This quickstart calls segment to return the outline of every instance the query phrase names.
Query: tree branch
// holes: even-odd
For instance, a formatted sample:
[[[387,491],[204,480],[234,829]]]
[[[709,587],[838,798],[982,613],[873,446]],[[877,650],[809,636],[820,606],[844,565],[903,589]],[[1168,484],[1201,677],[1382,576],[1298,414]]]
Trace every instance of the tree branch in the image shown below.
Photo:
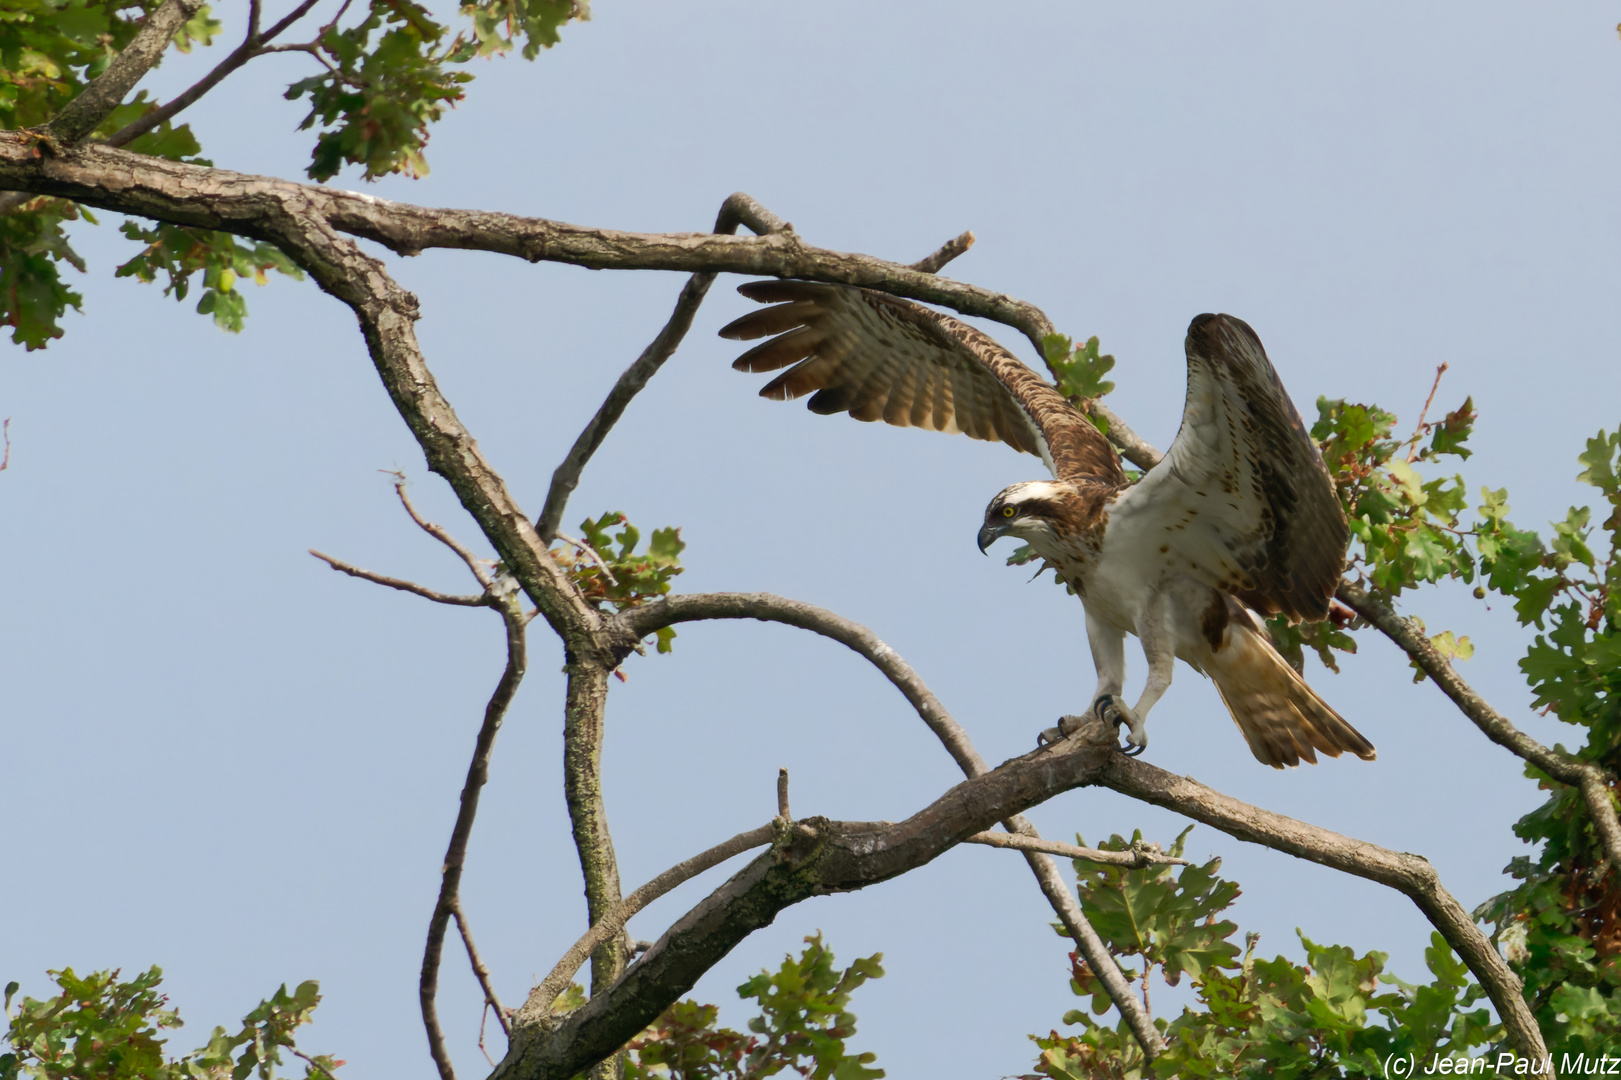
[[[54,118],[42,129],[60,144],[74,144],[89,136],[124,99],[145,74],[158,62],[177,30],[197,13],[203,0],[167,0],[164,4],[150,15],[130,41],[99,75]]]
[[[621,884],[601,791],[601,761],[608,672],[599,665],[571,661],[566,668],[568,679],[564,734],[564,765],[565,793],[574,838],[584,879],[590,926],[603,922],[621,901]],[[591,989],[593,996],[607,989],[623,970],[627,957],[622,941],[617,938],[599,944],[592,958]]]
[[[108,138],[105,144],[115,147],[121,147],[161,125],[197,101],[231,73],[266,51],[265,46],[310,11],[320,0],[304,0],[289,14],[262,34],[259,29],[259,3],[255,0],[250,9],[250,25],[243,42],[200,80],[175,98],[125,126]]]
[[[311,555],[325,562],[334,569],[348,575],[412,594],[439,603],[458,606],[490,606],[490,600],[487,594],[471,595],[458,595],[442,593],[403,579],[399,579],[368,571],[325,554],[315,549],[308,549]]]
[[[536,529],[543,541],[549,544],[561,526],[566,504],[576,487],[582,471],[630,403],[678,348],[716,277],[712,271],[693,274],[681,291],[671,318],[633,364],[624,371],[591,421],[586,426],[554,474]],[[761,225],[764,232],[776,231],[784,224],[763,216],[766,212],[745,195],[738,193],[728,198],[719,212],[714,230],[717,235],[732,235],[747,218]]]
[[[552,1005],[568,986],[587,957],[605,943],[615,938],[635,914],[686,881],[742,852],[771,842],[779,825],[785,827],[788,823],[784,820],[742,833],[670,868],[636,890],[616,905],[566,952],[552,970],[530,993],[523,1008],[531,1014],[549,1013]]]
[[[976,239],[975,234],[971,231],[967,231],[948,241],[928,256],[911,264],[909,268],[924,273],[935,274],[946,265],[972,247]]]
[[[1461,957],[1486,990],[1520,1055],[1538,1061],[1547,1059],[1547,1051],[1540,1032],[1522,994],[1522,982],[1456,899],[1445,889],[1432,865],[1421,856],[1396,852],[1243,803],[1185,777],[1177,777],[1154,766],[1119,754],[1108,757],[1088,782],[1172,810],[1242,839],[1393,888],[1409,897]]]
[[[500,726],[526,671],[525,617],[514,595],[501,600],[492,598],[489,603],[502,614],[508,655],[505,667],[486,708],[460,799],[460,805],[442,867],[441,888],[430,920],[419,982],[419,1000],[431,1054],[443,1080],[456,1080],[437,1015],[436,994],[443,943],[449,919],[455,917],[487,1001],[493,1000],[493,992],[465,924],[460,905],[459,890],[469,840],[482,790],[488,778],[489,762]],[[506,1022],[497,1005],[498,1015],[506,1031]]]
[[[1579,789],[1612,867],[1621,868],[1621,822],[1618,818],[1611,777],[1599,766],[1557,752],[1524,733],[1464,681],[1419,628],[1354,582],[1342,581],[1336,596],[1403,649],[1446,696],[1491,740],[1561,782]]]
[[[1166,855],[1143,844],[1124,851],[1110,851],[1062,843],[1014,833],[982,832],[966,838],[964,842],[1008,849],[1039,852],[1139,870],[1152,865],[1191,865],[1187,860]]]
[[[510,1038],[510,1024],[508,1011],[501,1003],[493,987],[488,968],[483,961],[473,941],[459,895],[452,898],[452,911],[471,966],[484,994],[487,1007],[493,1010],[504,1035]],[[481,1020],[480,1045],[482,1050],[483,1025]]]
[[[1000,819],[1085,782],[1114,750],[1070,740],[1062,750],[1046,747],[954,787],[931,805],[899,824],[834,822],[823,818],[807,818],[786,827],[770,851],[755,859],[671,927],[612,987],[561,1018],[550,1017],[551,1002],[532,997],[515,1017],[512,1046],[491,1080],[536,1080],[571,1077],[622,1046],[750,933],[770,923],[780,910],[813,896],[854,890],[892,878],[924,864]]]
[[[897,653],[864,626],[813,605],[768,594],[721,593],[666,596],[617,616],[639,640],[662,626],[691,620],[748,618],[779,622],[815,632],[844,644],[877,667],[906,698],[968,778],[984,776],[990,769],[967,735],[914,670]],[[1050,904],[1132,1028],[1149,1061],[1163,1051],[1164,1043],[1146,1012],[1139,1007],[1116,962],[1089,923],[1051,857],[1029,849],[1023,854]],[[1010,833],[1040,840],[1034,825],[1016,813],[1001,822]]]

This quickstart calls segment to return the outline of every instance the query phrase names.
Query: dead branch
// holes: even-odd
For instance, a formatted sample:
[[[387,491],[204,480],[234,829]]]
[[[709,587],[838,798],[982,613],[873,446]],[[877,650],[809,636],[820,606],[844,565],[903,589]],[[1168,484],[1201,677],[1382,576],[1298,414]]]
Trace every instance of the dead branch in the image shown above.
[[[769,824],[740,834],[670,868],[636,890],[616,905],[566,952],[549,974],[530,993],[524,1009],[550,1011],[551,1006],[567,987],[586,958],[599,947],[617,936],[635,914],[686,881],[744,851],[771,843],[777,826]]]
[[[958,236],[948,241],[934,252],[922,259],[909,265],[911,269],[924,273],[935,274],[950,262],[971,248],[977,238],[972,231],[966,231]]]
[[[854,890],[892,878],[926,863],[1009,813],[1020,811],[1087,781],[1113,749],[1070,740],[1062,749],[1046,747],[955,786],[932,804],[901,823],[850,823],[810,817],[787,826],[774,844],[674,924],[612,987],[595,995],[583,1007],[555,1020],[549,1015],[552,1002],[534,994],[515,1017],[512,1046],[491,1080],[536,1080],[571,1077],[623,1045],[750,933],[771,922],[780,910],[813,896]]]
[[[442,593],[403,579],[399,579],[368,571],[313,549],[308,549],[311,555],[325,562],[334,569],[348,575],[412,594],[439,603],[458,606],[490,606],[489,594],[459,595]]]
[[[784,822],[792,822],[792,817],[789,802],[789,774],[787,768],[780,768],[777,780],[777,795],[778,815]]]
[[[483,991],[487,1009],[493,1010],[504,1035],[510,1037],[509,1012],[501,1003],[494,989],[488,968],[475,947],[459,895],[452,898],[452,911],[473,971]],[[482,1050],[482,1016],[480,1043]]]
[[[442,868],[441,887],[429,925],[419,983],[419,1001],[432,1056],[443,1080],[454,1080],[454,1073],[437,1015],[436,992],[444,938],[450,917],[456,917],[472,966],[489,1002],[495,999],[461,912],[459,889],[469,840],[483,786],[487,782],[490,757],[499,728],[527,669],[526,620],[515,596],[490,602],[503,616],[508,660],[486,708],[460,799],[460,805]],[[498,1015],[506,1032],[507,1024],[497,1002]]]
[[[699,619],[751,618],[797,626],[840,642],[870,661],[903,694],[968,778],[986,775],[990,769],[961,726],[953,718],[908,663],[867,628],[819,607],[769,594],[691,594],[666,597],[618,616],[639,639],[663,625]],[[1023,853],[1042,891],[1135,1034],[1149,1061],[1163,1051],[1164,1043],[1146,1012],[1138,1008],[1134,995],[1106,947],[1091,926],[1056,865],[1046,853],[1028,849]],[[1008,832],[1040,840],[1034,825],[1017,813],[1001,820]]]
[[[418,527],[457,554],[482,587],[487,591],[493,588],[494,580],[487,568],[486,562],[478,558],[474,553],[440,525],[427,521],[418,513],[406,492],[406,480],[402,474],[395,473],[395,491],[404,509]]]
[[[543,541],[550,543],[561,524],[567,501],[575,489],[584,468],[633,399],[677,350],[716,277],[715,272],[694,273],[682,289],[670,319],[636,360],[622,375],[555,471],[536,528]],[[761,208],[740,193],[728,198],[719,212],[714,231],[718,235],[733,235],[746,216],[765,227],[764,232],[776,231],[782,225],[771,226],[761,215]]]
[[[1154,849],[1140,845],[1124,851],[1110,851],[1068,844],[1017,834],[990,832],[982,832],[966,838],[964,842],[1023,851],[1034,851],[1103,864],[1135,869],[1142,869],[1152,865],[1190,865],[1188,860],[1166,855]]]

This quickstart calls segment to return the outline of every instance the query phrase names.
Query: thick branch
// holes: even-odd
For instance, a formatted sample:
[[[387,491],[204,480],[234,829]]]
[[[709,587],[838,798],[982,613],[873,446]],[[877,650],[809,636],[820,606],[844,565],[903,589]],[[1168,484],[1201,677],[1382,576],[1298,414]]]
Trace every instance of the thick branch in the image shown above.
[[[73,144],[88,136],[123,101],[138,82],[159,60],[177,30],[198,12],[203,0],[167,0],[158,10],[152,13],[126,46],[92,82],[43,128],[58,143]]]
[[[515,1019],[511,1050],[493,1075],[498,1080],[536,1080],[571,1077],[624,1044],[749,934],[771,922],[780,910],[813,896],[858,889],[892,878],[922,865],[1011,812],[1018,812],[1087,781],[1113,749],[1070,743],[1065,753],[1048,747],[955,786],[928,807],[901,823],[844,823],[814,817],[794,823],[768,854],[762,854],[677,922],[625,974],[617,984],[559,1020],[549,1018],[550,1002],[530,1000]]]
[[[1243,803],[1185,777],[1178,777],[1141,761],[1118,754],[1109,756],[1089,781],[1140,800],[1167,808],[1239,838],[1387,886],[1407,895],[1461,957],[1486,990],[1519,1054],[1540,1062],[1548,1056],[1540,1031],[1522,995],[1522,984],[1489,939],[1442,884],[1434,868],[1421,856],[1393,851]]]
[[[455,916],[469,951],[468,955],[488,999],[493,995],[460,912],[459,889],[467,848],[482,789],[488,778],[489,763],[496,735],[526,670],[525,616],[515,598],[510,597],[498,605],[505,628],[507,655],[506,666],[488,703],[461,794],[460,806],[442,867],[441,887],[430,922],[419,981],[419,1001],[432,1055],[442,1080],[454,1080],[454,1073],[437,1016],[435,1000],[443,942],[449,920]]]
[[[538,261],[554,261],[596,269],[659,270],[795,277],[869,287],[1001,322],[1023,332],[1040,354],[1042,340],[1054,327],[1039,307],[1003,294],[869,256],[807,246],[789,227],[755,237],[694,233],[649,234],[594,228],[494,212],[425,208],[348,191],[146,157],[105,146],[82,146],[55,159],[37,160],[25,139],[0,140],[0,189],[55,195],[94,206],[188,225],[225,230],[276,242],[263,219],[277,205],[295,204],[337,230],[376,241],[403,255],[433,248],[483,250]],[[1100,406],[1095,411],[1111,420],[1110,435],[1139,466],[1143,443],[1120,419]],[[767,227],[778,218],[744,197],[752,213],[739,220]]]
[[[621,901],[621,888],[617,864],[602,797],[601,762],[608,673],[601,665],[574,663],[569,664],[564,733],[565,794],[574,838],[584,878],[589,926],[603,922]],[[591,989],[594,995],[607,989],[622,971],[626,956],[618,937],[600,944],[593,957]]]
[[[1402,648],[1446,695],[1488,738],[1558,781],[1576,787],[1580,791],[1610,863],[1621,869],[1621,827],[1609,776],[1600,766],[1561,754],[1525,734],[1464,681],[1419,628],[1353,582],[1342,582],[1336,596]]]
[[[769,824],[740,834],[672,867],[631,893],[575,943],[554,968],[530,993],[524,1008],[532,1013],[545,1014],[567,987],[586,958],[599,947],[615,938],[635,914],[686,881],[742,852],[771,842],[778,826]]]
[[[910,264],[910,268],[925,273],[936,274],[947,264],[971,248],[977,238],[972,231],[966,231],[958,236],[948,241],[934,252],[922,259]]]

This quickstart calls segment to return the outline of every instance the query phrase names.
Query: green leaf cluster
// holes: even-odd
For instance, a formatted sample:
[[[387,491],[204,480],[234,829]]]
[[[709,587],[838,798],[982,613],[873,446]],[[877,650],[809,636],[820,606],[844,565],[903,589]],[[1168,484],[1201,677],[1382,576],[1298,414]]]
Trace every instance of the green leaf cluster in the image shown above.
[[[201,270],[203,277],[203,294],[197,305],[197,312],[212,315],[217,326],[232,332],[240,332],[247,313],[245,301],[236,287],[240,280],[251,278],[258,285],[265,284],[270,270],[302,281],[303,272],[273,244],[245,242],[229,233],[164,224],[148,228],[131,219],[120,227],[126,237],[146,245],[141,252],[117,268],[116,275],[153,283],[161,275],[167,278],[163,293],[183,302],[189,293],[191,277]]]
[[[1439,422],[1422,424],[1404,441],[1391,435],[1397,417],[1377,406],[1319,398],[1317,420],[1311,429],[1346,511],[1353,537],[1352,566],[1365,574],[1374,589],[1392,598],[1407,589],[1453,576],[1473,581],[1474,563],[1461,530],[1460,516],[1467,508],[1466,488],[1461,476],[1425,478],[1416,466],[1446,457],[1466,458],[1471,452],[1466,444],[1476,415],[1470,398]]]
[[[308,96],[312,108],[300,128],[320,127],[308,175],[321,182],[332,178],[347,164],[361,165],[367,180],[401,171],[411,177],[426,175],[429,170],[422,152],[428,140],[428,126],[464,96],[461,87],[473,79],[467,72],[450,70],[449,65],[468,59],[473,50],[461,36],[446,41],[448,28],[431,17],[427,9],[409,0],[371,0],[365,18],[351,27],[329,26],[317,44],[327,69],[291,85],[285,95],[289,101]]]
[[[621,512],[606,512],[595,519],[587,518],[581,524],[581,541],[589,550],[589,554],[569,544],[552,549],[551,555],[569,571],[572,580],[591,603],[609,603],[621,611],[669,593],[674,576],[681,574],[680,555],[686,546],[677,527],[656,528],[650,535],[646,551],[636,552],[642,534]],[[655,634],[658,653],[670,653],[676,633],[672,627],[663,627]]]
[[[0,323],[12,328],[11,340],[31,351],[62,335],[60,320],[69,306],[82,311],[82,296],[62,282],[57,265],[66,263],[82,273],[86,265],[70,244],[62,223],[89,214],[73,203],[53,198],[40,198],[26,203],[16,212],[0,216]]]
[[[481,2],[463,3],[461,13],[471,18],[478,56],[487,56],[508,52],[523,38],[522,56],[531,61],[543,49],[559,43],[561,27],[570,21],[590,19],[588,0],[481,0]]]
[[[1485,490],[1478,544],[1483,577],[1492,589],[1513,600],[1518,621],[1540,629],[1519,665],[1539,707],[1583,732],[1583,744],[1571,753],[1614,774],[1621,766],[1621,570],[1616,558],[1621,532],[1621,433],[1598,432],[1579,456],[1579,480],[1594,487],[1602,498],[1603,521],[1594,527],[1590,508],[1572,508],[1546,540],[1509,522],[1506,492]],[[1514,858],[1505,871],[1520,884],[1482,905],[1474,914],[1494,925],[1494,940],[1525,983],[1525,994],[1554,1054],[1608,1052],[1621,1040],[1621,891],[1580,794],[1528,765],[1525,773],[1550,793],[1545,803],[1516,823],[1515,835],[1539,847],[1535,855]]]
[[[1361,956],[1342,946],[1320,946],[1301,934],[1306,963],[1255,957],[1256,934],[1248,935],[1244,956],[1232,941],[1238,927],[1220,916],[1240,894],[1237,885],[1218,876],[1219,859],[1199,866],[1152,865],[1138,870],[1075,861],[1084,911],[1113,955],[1142,958],[1142,970],[1121,969],[1130,980],[1157,972],[1172,986],[1188,975],[1198,1002],[1173,1019],[1155,1020],[1168,1048],[1153,1064],[1153,1077],[1241,1077],[1382,1076],[1389,1055],[1460,1057],[1502,1038],[1487,1009],[1474,1007],[1484,994],[1437,933],[1425,956],[1434,981],[1414,986],[1384,973],[1385,955],[1374,951]],[[1032,1036],[1040,1052],[1035,1071],[1023,1080],[1147,1077],[1140,1050],[1123,1018],[1108,1026],[1095,1020],[1114,1007],[1087,963],[1072,953],[1072,990],[1091,1006],[1066,1013],[1062,1022],[1081,1031]],[[1101,847],[1122,852],[1143,846],[1139,833],[1129,842],[1117,835]],[[1168,853],[1180,857],[1190,828],[1179,836]]]
[[[1100,353],[1099,339],[1094,335],[1083,344],[1077,345],[1067,336],[1055,333],[1046,336],[1042,343],[1044,358],[1061,393],[1073,400],[1098,399],[1114,390],[1115,383],[1104,379],[1105,375],[1114,368],[1116,361],[1112,355]],[[1100,429],[1106,430],[1106,425],[1099,423]]]
[[[79,977],[70,968],[48,973],[62,992],[43,1001],[24,997],[14,1016],[10,1007],[18,984],[8,984],[5,997],[8,1051],[0,1056],[0,1080],[246,1080],[252,1074],[260,1080],[274,1080],[283,1049],[297,1053],[293,1031],[309,1021],[320,999],[317,982],[306,981],[290,994],[284,985],[245,1017],[242,1028],[234,1035],[216,1027],[207,1045],[177,1059],[166,1057],[162,1032],[184,1026],[177,1011],[166,1007],[169,999],[158,991],[162,971],[156,966],[125,983],[116,969]],[[305,1080],[329,1080],[343,1063],[328,1056],[299,1056],[306,1058]]]
[[[845,1042],[856,1033],[856,1018],[849,1010],[850,995],[868,980],[883,977],[882,954],[860,959],[840,971],[819,933],[805,939],[806,947],[797,958],[788,955],[776,972],[764,971],[737,988],[740,998],[759,1002],[759,1014],[748,1022],[749,1035],[717,1026],[718,1009],[689,1000],[673,1005],[629,1045],[626,1075],[628,1080],[753,1080],[789,1070],[808,1080],[879,1080],[886,1072],[873,1066],[874,1053],[849,1053]]]

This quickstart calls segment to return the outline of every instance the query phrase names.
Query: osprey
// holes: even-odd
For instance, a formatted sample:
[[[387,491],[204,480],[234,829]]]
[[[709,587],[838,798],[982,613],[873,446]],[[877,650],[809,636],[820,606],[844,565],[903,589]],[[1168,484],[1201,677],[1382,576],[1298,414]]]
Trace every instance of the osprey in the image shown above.
[[[744,340],[770,337],[735,360],[734,368],[748,372],[782,371],[759,394],[782,401],[810,394],[809,410],[999,441],[1042,458],[1054,479],[1013,484],[990,501],[977,539],[982,551],[1002,535],[1023,538],[1081,598],[1098,681],[1091,708],[1102,720],[1126,727],[1127,753],[1139,753],[1148,744],[1143,722],[1170,685],[1177,657],[1211,679],[1257,760],[1279,769],[1348,751],[1372,761],[1374,747],[1315,693],[1276,651],[1260,616],[1282,613],[1291,620],[1322,621],[1343,570],[1349,531],[1327,470],[1253,330],[1235,316],[1203,314],[1193,319],[1187,335],[1188,387],[1182,426],[1164,459],[1132,484],[1108,440],[1061,393],[984,333],[921,305],[860,288],[794,280],[764,280],[739,286],[744,297],[775,305],[746,315],[721,329],[721,337]],[[1148,665],[1147,684],[1134,706],[1122,700],[1127,633],[1138,636]],[[1059,729],[1067,734],[1079,721],[1066,716]]]

